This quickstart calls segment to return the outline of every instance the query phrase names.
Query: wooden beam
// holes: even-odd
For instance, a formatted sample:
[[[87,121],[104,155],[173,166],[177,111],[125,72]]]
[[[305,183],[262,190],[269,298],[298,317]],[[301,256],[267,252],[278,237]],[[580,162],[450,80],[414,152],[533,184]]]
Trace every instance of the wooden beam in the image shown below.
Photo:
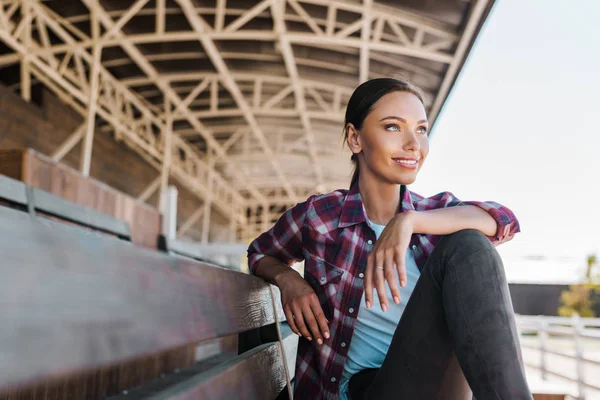
[[[369,42],[371,39],[371,26],[372,24],[371,15],[373,0],[363,0],[364,9],[362,17],[361,40],[361,45],[359,59],[359,84],[369,80]]]
[[[138,197],[137,200],[141,202],[146,202],[151,195],[155,192],[160,189],[161,181],[161,175],[160,175],[152,181],[142,192]]]
[[[159,209],[161,213],[166,213],[166,202],[167,190],[173,153],[173,117],[171,104],[167,98],[164,102],[164,107],[166,118],[163,134],[164,146],[161,175],[160,178],[160,190]]]
[[[98,105],[99,80],[102,52],[102,46],[97,44],[93,49],[93,60],[90,71],[90,87],[89,100],[87,106],[86,126],[84,135],[81,155],[80,160],[80,170],[83,176],[89,176],[90,170],[94,135],[96,116],[96,112]],[[100,28],[98,18],[95,11],[92,11],[91,29],[93,38],[98,38],[100,33]]]
[[[25,101],[30,102],[31,100],[31,83],[30,58],[27,53],[21,58],[21,69],[20,73],[21,83],[21,96]],[[21,23],[24,28],[24,37],[23,42],[27,50],[30,49],[32,44],[31,33],[32,12],[31,8],[27,2],[21,3],[21,13],[23,14]],[[19,27],[17,27],[15,34],[18,38],[18,33]]]
[[[296,105],[296,109],[299,114],[302,125],[304,129],[315,174],[315,185],[321,185],[324,181],[322,169],[318,158],[316,154],[315,143],[315,138],[305,100],[304,88],[301,84],[291,44],[286,37],[286,29],[284,17],[285,5],[285,0],[274,0],[271,7],[275,29],[279,37],[280,50],[283,56],[286,69],[294,90],[294,94]]]
[[[209,30],[207,24],[197,13],[194,6],[190,0],[177,0],[192,28],[199,34],[198,38],[212,62],[215,68],[221,76],[224,86],[227,87],[230,93],[236,102],[244,117],[248,124],[250,129],[259,142],[278,177],[290,198],[297,199],[293,188],[284,174],[278,161],[276,161],[273,153],[251,109],[239,87],[235,81],[231,72],[225,63],[214,42],[211,38],[204,34]]]
[[[166,0],[157,0],[156,5],[156,16],[155,14],[156,22],[156,33],[159,34],[163,34],[165,31],[166,13],[165,4]]]
[[[223,30],[226,10],[226,0],[217,0],[216,8],[215,13],[215,31],[219,32]]]
[[[83,136],[86,128],[87,124],[84,122],[51,154],[51,159],[56,162],[58,162],[67,154],[79,143]]]
[[[147,4],[149,0],[137,0],[121,17],[103,36],[103,39],[109,38],[122,29],[124,25],[128,22]],[[98,2],[94,7],[100,7]],[[94,8],[92,8],[92,12],[94,12]]]
[[[180,237],[186,234],[193,226],[203,215],[205,211],[204,207],[199,207],[182,225],[178,230],[177,233],[177,237]]]
[[[203,214],[202,235],[202,243],[206,244],[209,240],[210,226],[211,213],[212,203],[212,193],[214,182],[214,173],[215,157],[211,149],[209,147],[208,156],[208,164],[210,167],[208,171],[208,195],[205,200],[203,207],[204,210]]]
[[[168,81],[159,78],[159,73],[155,68],[132,42],[129,37],[125,36],[120,30],[114,34],[118,39],[118,43],[123,49],[135,62],[140,68],[151,80],[156,85],[162,90],[164,94],[172,103],[176,108],[183,101],[168,84]],[[189,109],[184,109],[183,113],[186,119],[203,137],[213,148],[217,153],[224,154],[224,151],[219,144],[198,118],[193,116]],[[114,26],[114,22],[103,8],[99,6],[97,10],[98,15],[104,26],[108,29]],[[239,179],[243,181],[247,180],[245,174],[241,168],[233,163],[226,155],[223,155],[225,162],[231,165],[235,175]],[[247,190],[258,199],[262,198],[260,192],[248,185]],[[174,138],[174,142],[177,147],[186,147],[192,149],[188,146],[185,146],[181,138]],[[89,8],[93,8],[92,0],[82,0],[85,5]],[[204,22],[203,26],[210,32],[210,27]],[[198,163],[197,155],[193,155]],[[219,180],[225,182],[224,178]],[[186,156],[192,156],[191,153]]]

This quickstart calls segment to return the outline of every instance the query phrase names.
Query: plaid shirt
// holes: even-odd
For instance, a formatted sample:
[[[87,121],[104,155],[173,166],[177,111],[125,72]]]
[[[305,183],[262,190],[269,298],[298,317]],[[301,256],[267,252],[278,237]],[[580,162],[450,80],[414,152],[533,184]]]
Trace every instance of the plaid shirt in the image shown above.
[[[265,255],[270,255],[289,265],[301,260],[305,261],[305,279],[316,292],[324,312],[330,323],[330,337],[321,346],[302,337],[299,342],[295,376],[295,399],[337,399],[339,385],[364,289],[364,273],[368,256],[376,240],[375,234],[366,222],[367,218],[357,184],[349,190],[338,190],[328,194],[314,195],[285,212],[274,226],[251,243],[248,254],[250,272],[255,273],[257,262]],[[457,199],[452,193],[446,192],[427,198],[411,192],[402,186],[400,212],[408,210],[422,211],[464,205],[475,205],[485,210],[497,221],[497,234],[489,239],[497,244],[510,240],[519,230],[519,222],[510,210],[494,202],[464,202]],[[411,239],[410,245],[414,252],[417,266],[421,270],[441,237],[436,235],[414,234]]]

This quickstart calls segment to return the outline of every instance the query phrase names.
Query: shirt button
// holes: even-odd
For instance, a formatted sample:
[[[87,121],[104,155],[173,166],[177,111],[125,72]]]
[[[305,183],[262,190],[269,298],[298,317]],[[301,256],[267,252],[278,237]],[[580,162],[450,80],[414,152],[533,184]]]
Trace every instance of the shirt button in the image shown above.
[[[332,377],[331,380],[332,383],[335,383],[336,382],[336,378],[334,377]]]
[[[344,347],[342,348],[346,347],[346,343],[344,342],[342,342],[341,345],[341,347]]]
[[[353,307],[352,309],[351,307],[349,310],[349,313],[353,313],[354,311]]]
[[[373,241],[372,240],[368,240],[367,243],[367,244],[372,245],[373,243]]]
[[[326,280],[326,277],[324,276],[323,275],[320,279],[320,280],[323,284]]]
[[[364,278],[364,274],[363,273],[359,273],[358,277],[359,275],[359,278]]]

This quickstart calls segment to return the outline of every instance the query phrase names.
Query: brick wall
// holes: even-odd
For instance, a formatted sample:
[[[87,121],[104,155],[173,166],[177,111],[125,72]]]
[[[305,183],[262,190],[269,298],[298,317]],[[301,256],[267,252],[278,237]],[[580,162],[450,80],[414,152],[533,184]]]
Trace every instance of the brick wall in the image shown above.
[[[41,106],[25,102],[19,95],[0,84],[0,147],[28,147],[50,156],[83,122],[79,115],[47,89],[42,89]],[[96,130],[94,138],[90,175],[94,178],[120,191],[136,197],[158,176],[159,172],[148,164],[132,150],[122,143],[117,143],[110,134]],[[202,205],[199,199],[173,181],[179,192],[178,216],[181,223]],[[212,232],[218,234],[227,229],[228,223],[225,217],[213,212],[211,219],[211,241],[213,236]],[[65,156],[61,162],[73,168],[79,168],[79,163],[81,148],[79,144]],[[186,235],[192,238],[200,239],[201,220]],[[149,199],[148,203],[157,207],[158,196],[156,194]]]

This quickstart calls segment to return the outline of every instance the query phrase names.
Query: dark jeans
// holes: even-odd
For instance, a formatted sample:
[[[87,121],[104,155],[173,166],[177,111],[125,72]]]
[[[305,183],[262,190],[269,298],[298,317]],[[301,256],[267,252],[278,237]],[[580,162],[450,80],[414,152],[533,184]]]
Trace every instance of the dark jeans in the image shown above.
[[[473,395],[479,400],[503,399],[508,400],[532,399],[526,380],[511,300],[502,262],[494,247],[484,235],[475,230],[464,230],[445,237],[439,242],[423,270],[396,330],[386,357],[380,369],[362,371],[351,378],[349,385],[350,399],[355,400],[382,400],[389,399],[412,400],[456,400],[471,399]]]

